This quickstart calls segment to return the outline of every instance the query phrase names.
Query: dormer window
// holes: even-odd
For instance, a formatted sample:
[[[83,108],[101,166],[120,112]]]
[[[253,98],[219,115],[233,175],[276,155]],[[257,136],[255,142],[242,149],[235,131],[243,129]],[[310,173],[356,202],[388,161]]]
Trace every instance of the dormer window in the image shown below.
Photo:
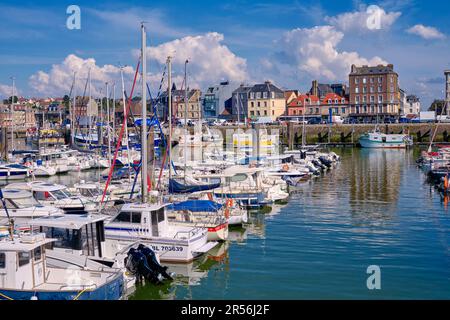
[[[275,92],[271,92],[271,98],[274,99],[275,99]]]

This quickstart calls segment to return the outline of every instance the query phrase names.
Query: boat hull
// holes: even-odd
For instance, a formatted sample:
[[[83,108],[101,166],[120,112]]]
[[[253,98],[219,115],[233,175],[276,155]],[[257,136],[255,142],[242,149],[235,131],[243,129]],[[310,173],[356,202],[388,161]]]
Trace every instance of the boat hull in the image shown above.
[[[62,291],[42,290],[37,289],[29,290],[18,290],[0,289],[0,300],[29,300],[33,299],[42,300],[112,300],[119,300],[124,292],[124,282],[122,274],[120,274],[106,284],[91,290],[81,291],[83,290],[72,290]]]

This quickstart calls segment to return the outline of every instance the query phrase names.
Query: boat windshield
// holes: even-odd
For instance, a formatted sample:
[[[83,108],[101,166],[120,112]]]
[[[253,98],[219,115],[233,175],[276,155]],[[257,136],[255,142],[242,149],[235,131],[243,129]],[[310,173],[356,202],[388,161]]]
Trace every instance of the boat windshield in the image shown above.
[[[102,195],[103,193],[100,189],[96,189],[80,188],[79,191],[82,196],[89,197],[93,197]]]
[[[70,193],[69,195],[68,191],[64,191],[64,192],[61,190],[54,190],[56,191],[52,191],[51,194],[58,200],[66,199],[66,198],[70,197]]]
[[[30,196],[30,197],[25,198],[9,199],[9,201],[15,204],[19,209],[32,207],[40,205],[38,201],[33,197]]]

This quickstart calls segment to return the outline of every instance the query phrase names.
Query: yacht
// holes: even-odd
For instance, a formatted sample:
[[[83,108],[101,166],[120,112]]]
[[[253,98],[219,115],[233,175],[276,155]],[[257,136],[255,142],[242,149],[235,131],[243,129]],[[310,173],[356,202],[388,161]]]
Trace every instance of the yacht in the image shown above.
[[[0,162],[0,181],[20,180],[24,180],[30,176],[30,169],[27,167],[22,165],[16,164],[1,164]]]

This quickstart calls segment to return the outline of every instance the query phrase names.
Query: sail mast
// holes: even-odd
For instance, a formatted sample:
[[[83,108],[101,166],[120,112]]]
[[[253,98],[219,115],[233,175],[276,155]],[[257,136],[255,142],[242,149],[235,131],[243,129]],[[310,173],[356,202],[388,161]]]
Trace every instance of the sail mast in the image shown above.
[[[142,62],[142,119],[141,142],[141,182],[142,202],[146,203],[148,199],[147,178],[147,108],[146,101],[147,97],[146,92],[147,88],[146,87],[146,71],[146,33],[144,24],[142,22],[141,26],[142,38],[142,46],[141,50]]]
[[[74,142],[75,128],[74,114],[76,109],[76,72],[74,72],[73,89],[73,101],[72,105],[70,118],[71,124],[71,142],[72,146],[74,146]]]
[[[168,150],[168,154],[169,174],[169,182],[172,177],[171,159],[172,127],[172,72],[171,59],[170,55],[167,59],[168,71],[168,112],[169,116],[168,117],[169,127],[168,142],[167,146]]]
[[[185,103],[184,122],[184,171],[184,182],[186,185],[186,177],[187,157],[187,120],[188,100],[188,95],[187,76],[187,68],[188,60],[186,60],[185,63]]]

